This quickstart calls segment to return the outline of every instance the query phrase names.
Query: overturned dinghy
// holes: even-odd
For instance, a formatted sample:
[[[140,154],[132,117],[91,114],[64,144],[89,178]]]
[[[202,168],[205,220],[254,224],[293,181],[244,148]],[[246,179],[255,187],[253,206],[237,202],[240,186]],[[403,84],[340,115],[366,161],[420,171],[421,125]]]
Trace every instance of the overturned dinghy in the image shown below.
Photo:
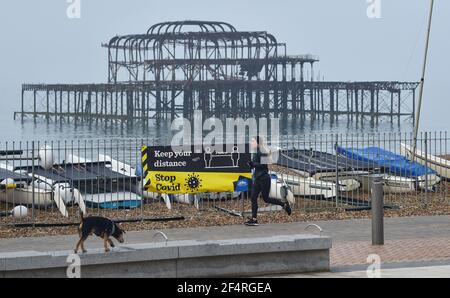
[[[0,167],[0,201],[15,205],[24,205],[28,207],[33,206],[37,208],[51,206],[53,203],[52,191],[35,187],[31,183],[32,179],[27,175],[20,174],[8,169],[6,165],[2,164]],[[34,199],[33,196],[33,191],[34,193]]]
[[[15,161],[28,160],[37,159],[40,157],[38,156],[34,156],[32,155],[30,150],[26,151],[27,150],[0,150],[0,160],[5,161]]]
[[[5,151],[3,156],[7,164],[0,164],[0,168],[6,179],[0,179],[0,185],[4,186],[0,192],[0,200],[17,205],[18,204],[38,208],[45,208],[50,206],[55,203],[62,215],[68,217],[66,204],[70,202],[76,201],[84,214],[86,211],[84,203],[79,192],[66,183],[55,182],[37,174],[33,170],[28,171],[27,167],[14,167],[14,164],[20,164],[20,160],[37,159],[38,166],[30,167],[43,170],[51,168],[53,164],[53,158],[52,149],[48,146],[44,146],[39,151],[38,156],[32,156],[22,151]]]
[[[384,174],[383,179],[386,185],[390,184],[393,185],[391,192],[408,192],[417,189],[424,189],[427,187],[432,190],[441,180],[435,171],[416,162],[409,160],[403,156],[377,147],[371,147],[360,149],[338,147],[336,149],[339,154],[358,161],[370,163],[383,169]]]
[[[315,185],[320,181],[323,182],[336,183],[336,173],[339,186],[339,191],[344,192],[349,192],[358,189],[361,185],[358,179],[359,175],[366,175],[375,168],[364,162],[359,162],[340,156],[336,156],[329,153],[312,150],[302,149],[293,149],[291,150],[280,151],[277,165],[286,167],[298,174],[298,178],[292,175],[291,180],[303,178],[312,178],[308,180]],[[332,184],[322,183],[328,187]],[[302,184],[309,182],[303,179]]]
[[[383,182],[383,192],[389,194],[396,194],[407,193],[412,192],[416,190],[416,179],[405,177],[396,176],[384,173],[370,173],[372,174],[364,175],[360,176],[360,180],[362,184],[362,189],[365,191],[370,191],[372,186],[372,182],[378,178]]]
[[[161,194],[153,192],[149,192],[145,190],[143,186],[144,186],[146,182],[142,175],[142,168],[138,170],[130,165],[112,158],[112,157],[107,155],[99,154],[98,160],[104,162],[108,162],[112,170],[125,176],[131,178],[132,183],[130,183],[132,193],[137,194],[142,198],[148,200],[156,200],[158,201],[162,199],[165,203],[167,208],[170,210],[172,207],[170,199],[167,194]]]
[[[290,175],[277,173],[276,175],[280,181],[282,181],[287,185],[294,196],[306,197],[311,198],[322,198],[327,199],[331,198],[336,197],[336,184],[331,182],[323,181],[315,179],[310,177],[306,178],[299,176]],[[293,203],[292,200],[289,200],[290,203]]]
[[[23,171],[32,172],[43,181],[50,181],[54,184],[65,184],[74,189],[78,189],[87,206],[102,208],[134,208],[141,205],[141,199],[130,191],[130,185],[136,182],[130,177],[114,171],[109,166],[110,162],[81,162],[79,163],[68,163],[56,164],[47,169],[40,167],[24,167],[17,168]]]

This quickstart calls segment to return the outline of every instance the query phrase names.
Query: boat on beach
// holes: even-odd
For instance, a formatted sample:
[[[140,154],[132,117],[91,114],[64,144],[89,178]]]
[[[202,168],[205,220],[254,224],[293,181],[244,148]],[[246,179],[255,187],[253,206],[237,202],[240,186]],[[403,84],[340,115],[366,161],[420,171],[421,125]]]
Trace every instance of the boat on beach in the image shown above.
[[[336,175],[337,173],[338,188],[340,192],[349,192],[359,189],[361,185],[357,178],[358,176],[367,174],[371,171],[375,170],[374,167],[364,163],[359,163],[341,156],[336,156],[332,154],[309,149],[292,149],[290,150],[280,151],[277,165],[285,167],[298,174],[299,178],[311,178],[308,180],[303,180],[302,183],[312,183],[316,186],[320,182],[327,182],[327,184],[323,183],[327,189],[336,183]],[[291,176],[291,180],[296,178]]]
[[[272,172],[271,175],[271,184],[269,196],[270,198],[274,198],[283,201],[288,201],[292,206],[295,202],[295,191],[294,189],[289,183],[283,175],[277,174],[276,174]]]
[[[23,205],[28,207],[33,206],[37,208],[43,208],[51,206],[54,203],[53,198],[53,192],[45,189],[34,188],[34,200],[33,197],[33,186],[31,183],[32,179],[29,176],[17,173],[11,170],[4,164],[0,164],[0,201],[14,205]]]
[[[144,189],[145,181],[143,176],[142,178],[142,171],[126,163],[117,160],[108,155],[100,154],[98,156],[98,161],[108,162],[111,170],[131,178],[133,182],[130,184],[131,190],[134,194],[138,194],[140,196],[145,200],[159,201],[163,200],[169,210],[173,208],[172,207],[171,200],[167,194],[161,194],[153,192],[149,192]]]
[[[378,147],[371,147],[359,149],[353,148],[345,148],[338,146],[336,149],[339,154],[354,160],[369,163],[380,168],[383,180],[387,187],[387,191],[400,193],[413,191],[417,189],[423,189],[427,188],[431,191],[441,180],[435,171],[416,162],[410,160],[405,157]],[[366,176],[365,179],[371,180],[374,177]],[[368,182],[362,184],[370,184]]]
[[[61,176],[61,179],[66,179],[72,185],[81,191],[86,205],[92,208],[111,209],[132,209],[141,206],[142,202],[141,196],[135,192],[135,185],[137,185],[139,180],[137,176],[126,171],[131,171],[131,167],[125,169],[125,165],[105,155],[99,155],[98,161],[93,161],[70,153],[66,158],[57,175]]]
[[[424,166],[427,166],[436,172],[440,177],[450,181],[450,160],[445,159],[441,157],[435,156],[431,154],[424,154],[426,153],[417,149],[413,152],[414,151],[412,147],[402,143],[400,146],[400,151],[402,155],[409,159],[417,162]]]
[[[52,164],[53,160],[52,151],[48,147],[44,147],[39,150],[38,156],[33,157],[23,151],[10,151],[2,155],[5,162],[0,164],[0,169],[3,174],[0,184],[5,185],[4,189],[0,192],[0,200],[15,205],[24,205],[30,207],[41,208],[45,208],[49,207],[55,203],[62,215],[68,217],[66,204],[76,202],[83,213],[86,213],[86,207],[79,191],[65,182],[57,181],[53,181],[51,178],[40,175],[32,170],[28,170],[29,166],[14,166],[22,164],[24,160],[29,164],[29,158],[36,159],[36,166],[30,166],[33,168],[43,170],[50,170],[53,166]]]
[[[329,199],[335,197],[336,197],[336,183],[318,180],[310,177],[305,178],[300,176],[276,173],[275,175],[288,186],[293,195],[296,196],[312,198],[318,197],[319,198]],[[295,199],[292,199],[288,202],[293,203]]]

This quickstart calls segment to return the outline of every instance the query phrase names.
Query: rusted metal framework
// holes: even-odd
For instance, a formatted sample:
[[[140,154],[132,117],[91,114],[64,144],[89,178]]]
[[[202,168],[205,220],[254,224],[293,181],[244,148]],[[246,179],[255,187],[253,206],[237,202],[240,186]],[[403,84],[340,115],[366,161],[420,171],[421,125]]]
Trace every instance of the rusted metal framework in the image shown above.
[[[108,51],[108,82],[104,84],[56,84],[52,85],[26,84],[22,85],[22,108],[20,114],[23,119],[29,115],[33,118],[87,120],[145,121],[149,119],[183,116],[190,117],[195,109],[200,109],[207,115],[220,117],[227,116],[259,116],[264,115],[290,117],[338,117],[344,115],[350,118],[367,116],[374,120],[384,116],[399,119],[403,116],[411,117],[414,113],[415,90],[419,83],[401,82],[327,82],[315,80],[314,67],[320,58],[310,55],[287,56],[286,43],[279,43],[273,35],[264,31],[238,31],[232,25],[220,22],[190,21],[163,22],[152,26],[144,34],[126,35],[113,37],[108,43],[103,45]]]

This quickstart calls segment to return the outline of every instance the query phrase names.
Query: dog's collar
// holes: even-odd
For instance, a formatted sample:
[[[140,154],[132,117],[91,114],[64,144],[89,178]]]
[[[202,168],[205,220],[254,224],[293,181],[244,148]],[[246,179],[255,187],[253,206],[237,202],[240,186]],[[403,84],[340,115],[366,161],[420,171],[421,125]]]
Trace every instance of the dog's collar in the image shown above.
[[[115,231],[115,224],[112,220],[112,224],[111,235],[113,235]]]

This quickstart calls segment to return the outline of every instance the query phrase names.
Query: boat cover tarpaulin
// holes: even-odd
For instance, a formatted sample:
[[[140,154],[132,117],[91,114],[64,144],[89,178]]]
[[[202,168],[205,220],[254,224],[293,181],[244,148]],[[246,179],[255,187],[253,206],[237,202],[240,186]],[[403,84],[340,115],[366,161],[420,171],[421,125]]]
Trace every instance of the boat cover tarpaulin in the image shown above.
[[[371,147],[360,149],[338,147],[336,149],[339,154],[355,160],[373,163],[386,169],[390,173],[401,176],[408,177],[419,177],[428,174],[436,174],[435,171],[420,164],[409,160],[403,156],[383,149],[378,147]]]
[[[33,156],[31,152],[30,151],[16,150],[0,150],[0,160],[8,161],[16,160],[14,161],[23,160],[28,160],[37,159],[37,156]]]
[[[47,170],[37,165],[34,169],[34,174],[50,179],[55,183],[62,182],[81,182],[102,180],[109,181],[118,181],[122,180],[131,181],[137,181],[137,177],[130,177],[114,171],[107,166],[111,162],[89,162],[85,163],[71,163],[54,165],[51,169]],[[32,165],[27,167],[21,167],[16,169],[27,170],[30,174],[33,170]]]
[[[367,162],[350,159],[344,156],[337,156],[329,153],[312,150],[302,149],[292,149],[290,150],[284,150],[279,152],[277,164],[289,168],[309,173],[310,175],[314,175],[318,173],[332,172],[336,171],[336,161],[337,163],[338,172],[347,171],[374,171],[377,167],[373,164],[367,163]]]

